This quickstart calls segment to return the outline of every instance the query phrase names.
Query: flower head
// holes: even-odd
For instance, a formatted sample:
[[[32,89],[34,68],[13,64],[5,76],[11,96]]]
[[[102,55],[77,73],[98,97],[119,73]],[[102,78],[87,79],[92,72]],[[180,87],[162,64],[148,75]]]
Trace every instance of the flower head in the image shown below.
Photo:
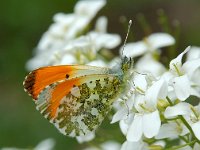
[[[128,56],[129,57],[136,57],[149,52],[153,52],[159,49],[160,48],[172,45],[175,43],[175,39],[170,35],[166,33],[154,33],[146,37],[141,41],[131,43],[127,43],[124,51],[124,55]]]

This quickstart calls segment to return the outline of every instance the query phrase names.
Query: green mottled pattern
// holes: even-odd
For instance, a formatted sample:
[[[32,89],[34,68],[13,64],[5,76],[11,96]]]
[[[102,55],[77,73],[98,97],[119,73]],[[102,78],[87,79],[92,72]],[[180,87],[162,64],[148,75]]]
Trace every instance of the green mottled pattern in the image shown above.
[[[120,88],[121,82],[117,76],[110,76],[97,76],[90,79],[80,85],[75,86],[78,90],[78,95],[71,93],[68,94],[61,100],[60,105],[57,111],[57,117],[50,121],[63,133],[67,135],[74,136],[84,135],[93,131],[97,129],[97,128],[101,123],[111,108],[114,100],[117,95]],[[39,111],[47,118],[50,118],[47,109],[50,104],[49,104],[48,100],[50,99],[51,93],[54,88],[57,84],[53,84],[45,89],[40,95],[37,103]]]

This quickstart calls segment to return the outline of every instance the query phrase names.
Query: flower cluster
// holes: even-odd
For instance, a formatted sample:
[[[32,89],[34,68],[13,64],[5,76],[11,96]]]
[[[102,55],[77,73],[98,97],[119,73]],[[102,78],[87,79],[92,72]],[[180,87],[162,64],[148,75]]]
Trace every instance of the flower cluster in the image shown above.
[[[127,84],[130,84],[130,89],[114,103],[115,114],[113,115],[111,123],[119,122],[120,129],[126,140],[122,145],[112,141],[101,144],[100,149],[106,150],[110,148],[125,150],[136,150],[174,148],[183,148],[189,150],[195,150],[200,149],[200,106],[199,102],[200,94],[200,48],[196,47],[189,47],[169,63],[169,68],[162,64],[159,60],[163,47],[167,47],[175,44],[175,40],[169,33],[153,33],[141,41],[128,43],[121,50],[125,56],[133,58],[138,57],[135,62],[134,75],[132,79],[128,79]],[[92,21],[100,9],[106,4],[106,0],[97,0],[93,1],[87,0],[77,2],[73,14],[68,14],[58,13],[53,17],[54,22],[43,36],[36,48],[34,57],[27,62],[26,66],[28,70],[32,70],[42,66],[52,65],[73,64],[84,64],[98,66],[112,66],[119,57],[114,57],[110,50],[117,47],[121,42],[120,35],[107,33],[107,18],[104,16],[98,18],[93,30],[89,29]],[[95,135],[91,134],[86,136],[76,137],[80,143],[93,139]],[[175,146],[169,145],[170,141],[174,141],[177,139],[179,143]],[[187,54],[185,61],[183,61],[183,56]]]
[[[42,66],[54,65],[71,64],[88,64],[98,66],[105,66],[108,64],[107,57],[102,56],[100,52],[102,50],[106,50],[113,49],[121,43],[121,39],[119,35],[107,33],[107,18],[104,16],[99,17],[96,22],[94,29],[90,31],[89,28],[93,19],[100,9],[106,4],[106,0],[98,0],[92,1],[88,0],[84,0],[77,3],[74,9],[74,13],[70,14],[59,13],[54,16],[53,19],[54,22],[44,34],[35,50],[35,56],[27,62],[26,66],[27,70],[32,70]],[[112,57],[111,53],[108,57]]]
[[[197,48],[189,47],[188,48],[171,61],[169,65],[169,69],[165,68],[163,73],[158,74],[156,67],[153,67],[147,71],[141,65],[143,72],[137,72],[137,68],[134,78],[132,80],[132,94],[122,99],[118,100],[116,109],[117,111],[113,117],[111,124],[112,123],[119,121],[121,131],[126,136],[126,140],[122,146],[121,150],[138,149],[154,149],[158,148],[163,149],[169,146],[167,142],[169,140],[179,139],[180,144],[179,147],[183,147],[189,149],[199,149],[200,147],[199,143],[200,139],[200,105],[198,101],[200,97],[200,84],[199,80],[200,72],[200,57],[199,57],[193,53],[197,53]],[[182,64],[182,57],[187,53],[186,61]],[[150,63],[152,57],[149,57]],[[146,64],[148,67],[148,58]],[[127,105],[123,105],[125,101]],[[145,54],[145,57],[150,54]],[[198,54],[200,51],[198,48]],[[157,60],[156,64],[159,63]]]

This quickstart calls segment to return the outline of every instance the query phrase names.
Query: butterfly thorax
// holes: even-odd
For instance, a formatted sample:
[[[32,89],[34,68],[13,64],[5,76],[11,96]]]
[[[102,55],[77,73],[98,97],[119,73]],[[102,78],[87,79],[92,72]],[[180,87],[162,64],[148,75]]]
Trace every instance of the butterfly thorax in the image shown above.
[[[122,58],[121,69],[122,74],[121,79],[122,77],[121,90],[121,94],[126,94],[129,90],[129,85],[130,85],[129,83],[132,79],[134,70],[133,72],[133,66],[134,62],[132,58],[129,58],[125,56],[126,57]]]

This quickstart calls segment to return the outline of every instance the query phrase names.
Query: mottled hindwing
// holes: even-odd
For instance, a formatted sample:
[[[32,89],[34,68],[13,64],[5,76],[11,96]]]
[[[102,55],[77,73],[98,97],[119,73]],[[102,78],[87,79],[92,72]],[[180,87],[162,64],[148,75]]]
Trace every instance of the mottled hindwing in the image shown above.
[[[62,134],[68,135],[73,137],[87,134],[97,129],[97,128],[101,123],[112,106],[112,104],[116,96],[118,96],[118,92],[121,87],[121,80],[117,75],[109,74],[109,69],[105,68],[85,66],[56,66],[54,67],[46,67],[38,69],[30,73],[26,78],[24,82],[24,86],[26,91],[32,96],[35,101],[37,109],[41,112],[41,114],[57,127]]]
[[[68,135],[73,137],[87,134],[97,129],[112,106],[113,101],[117,94],[120,87],[120,81],[118,77],[113,75],[106,75],[98,74],[100,75],[94,74],[96,75],[88,75],[59,82],[54,83],[45,88],[39,95],[37,102],[36,100],[37,109],[59,129],[63,134]]]

